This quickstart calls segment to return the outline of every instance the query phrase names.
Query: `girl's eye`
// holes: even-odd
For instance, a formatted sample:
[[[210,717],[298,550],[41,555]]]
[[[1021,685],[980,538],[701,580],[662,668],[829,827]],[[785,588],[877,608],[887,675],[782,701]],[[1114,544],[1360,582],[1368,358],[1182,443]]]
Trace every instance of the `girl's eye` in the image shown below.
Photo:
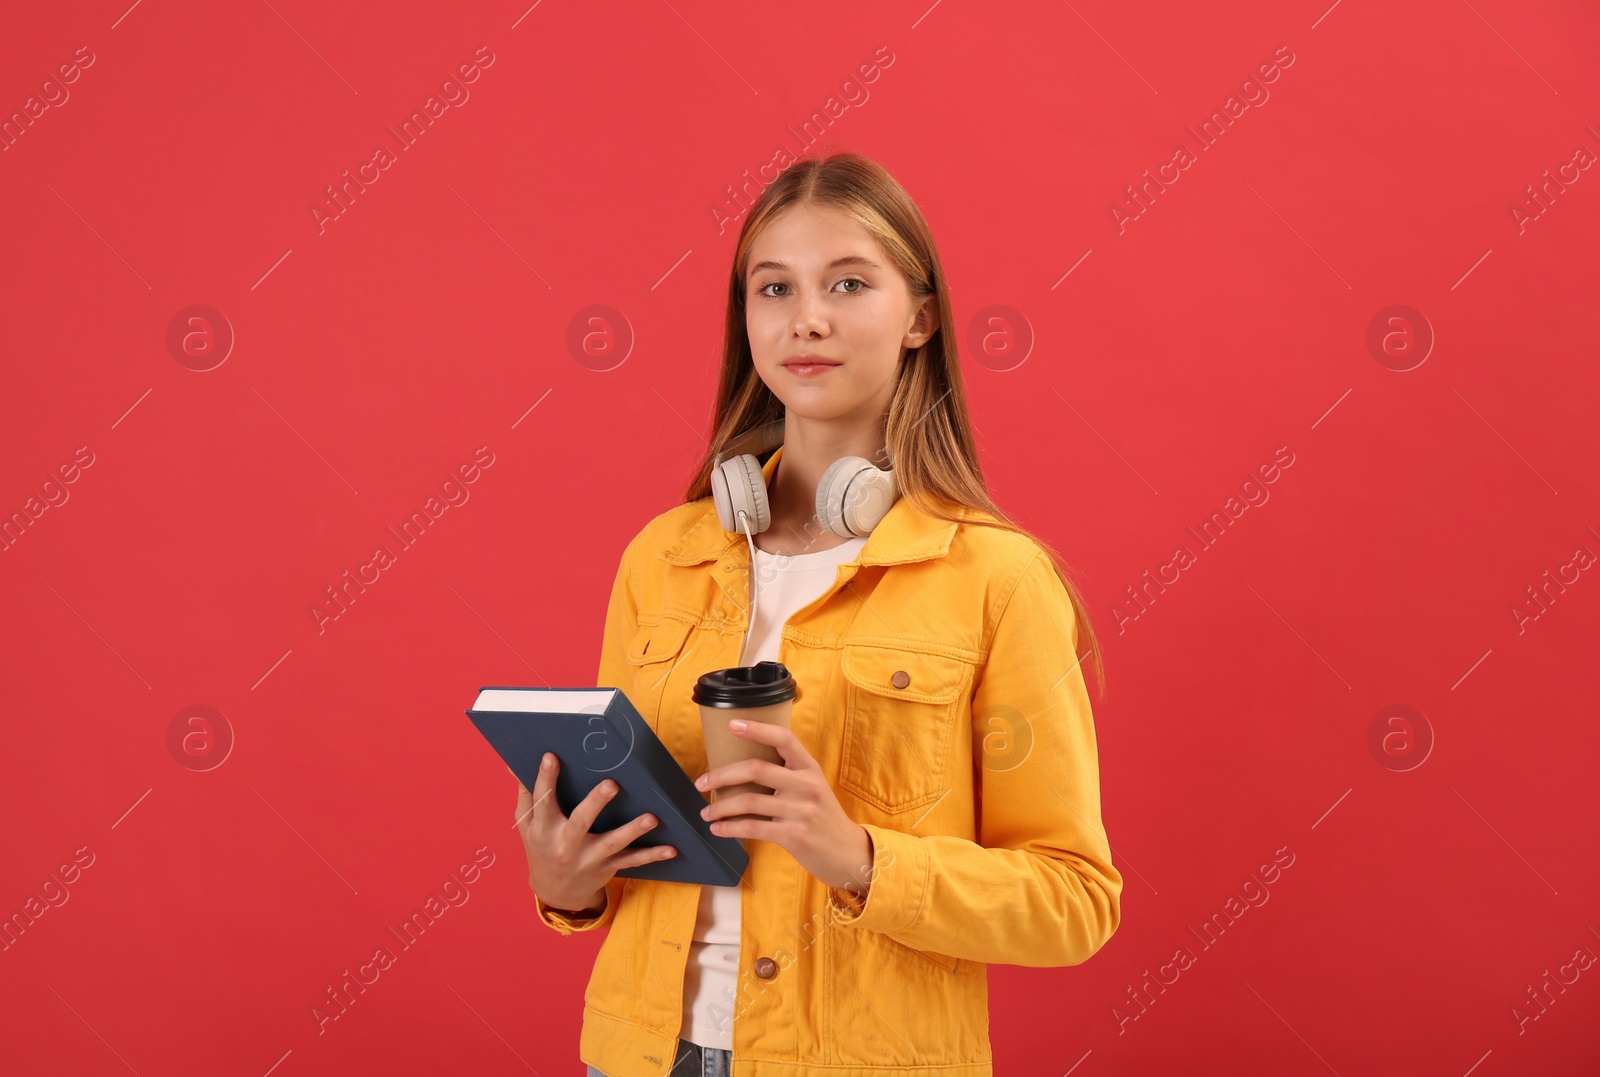
[[[867,286],[867,282],[859,278],[847,278],[840,281],[839,285],[854,284],[860,286],[854,289],[847,289],[845,294],[857,294]],[[785,283],[773,281],[758,287],[757,294],[772,298],[779,298],[766,290],[776,287],[787,287]]]

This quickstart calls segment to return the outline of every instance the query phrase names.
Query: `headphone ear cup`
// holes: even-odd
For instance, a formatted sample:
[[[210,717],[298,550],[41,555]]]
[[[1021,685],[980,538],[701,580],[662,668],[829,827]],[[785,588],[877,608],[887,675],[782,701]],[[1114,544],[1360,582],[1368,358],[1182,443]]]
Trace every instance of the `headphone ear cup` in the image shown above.
[[[849,456],[834,461],[824,473],[817,486],[816,517],[829,532],[844,538],[865,537],[882,521],[899,495],[893,471],[880,469],[861,457]]]
[[[760,533],[766,530],[770,524],[770,511],[764,477],[760,463],[754,455],[742,454],[722,463],[711,472],[712,494],[719,522],[725,531],[743,535],[747,526],[751,534]],[[738,514],[741,510],[747,514],[746,525],[741,526]]]

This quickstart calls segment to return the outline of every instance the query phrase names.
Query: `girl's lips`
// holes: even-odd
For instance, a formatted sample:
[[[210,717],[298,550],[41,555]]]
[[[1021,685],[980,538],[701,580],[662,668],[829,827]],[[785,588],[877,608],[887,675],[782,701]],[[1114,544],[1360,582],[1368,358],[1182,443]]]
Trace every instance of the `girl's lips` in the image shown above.
[[[793,363],[785,365],[785,369],[799,376],[806,377],[812,377],[836,368],[842,364],[834,363]]]

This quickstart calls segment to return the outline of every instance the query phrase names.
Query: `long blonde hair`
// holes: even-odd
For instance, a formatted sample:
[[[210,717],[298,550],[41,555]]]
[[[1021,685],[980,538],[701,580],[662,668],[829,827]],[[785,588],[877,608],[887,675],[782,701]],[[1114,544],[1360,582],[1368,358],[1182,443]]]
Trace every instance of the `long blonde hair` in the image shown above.
[[[938,327],[929,340],[903,357],[885,422],[885,443],[901,493],[920,510],[939,519],[995,527],[1029,536],[1046,551],[1071,600],[1076,620],[1080,658],[1091,654],[1102,698],[1105,690],[1104,665],[1087,609],[1059,552],[1006,516],[987,493],[968,416],[950,299],[936,246],[922,213],[898,181],[879,163],[860,154],[847,152],[795,161],[762,193],[743,221],[730,273],[722,358],[710,442],[684,497],[691,502],[710,496],[710,476],[715,456],[733,439],[751,428],[782,419],[786,408],[756,373],[746,327],[745,277],[754,240],[775,217],[793,206],[809,204],[841,210],[862,224],[878,241],[908,282],[915,305],[931,294],[938,311]],[[950,506],[960,506],[992,518],[975,520],[953,514]]]

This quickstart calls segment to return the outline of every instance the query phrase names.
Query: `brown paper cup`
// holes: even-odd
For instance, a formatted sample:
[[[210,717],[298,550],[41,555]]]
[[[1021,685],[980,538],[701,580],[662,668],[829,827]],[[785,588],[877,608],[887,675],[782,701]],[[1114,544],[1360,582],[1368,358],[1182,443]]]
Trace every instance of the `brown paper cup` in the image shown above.
[[[781,663],[767,661],[748,667],[735,667],[706,674],[697,681],[693,698],[699,704],[708,768],[715,769],[743,759],[762,759],[781,766],[784,762],[774,748],[731,733],[726,724],[733,718],[791,728],[792,703],[797,691],[793,678]],[[771,788],[753,781],[712,789],[712,802],[746,792],[773,793]],[[768,816],[747,813],[725,818],[766,820]]]

